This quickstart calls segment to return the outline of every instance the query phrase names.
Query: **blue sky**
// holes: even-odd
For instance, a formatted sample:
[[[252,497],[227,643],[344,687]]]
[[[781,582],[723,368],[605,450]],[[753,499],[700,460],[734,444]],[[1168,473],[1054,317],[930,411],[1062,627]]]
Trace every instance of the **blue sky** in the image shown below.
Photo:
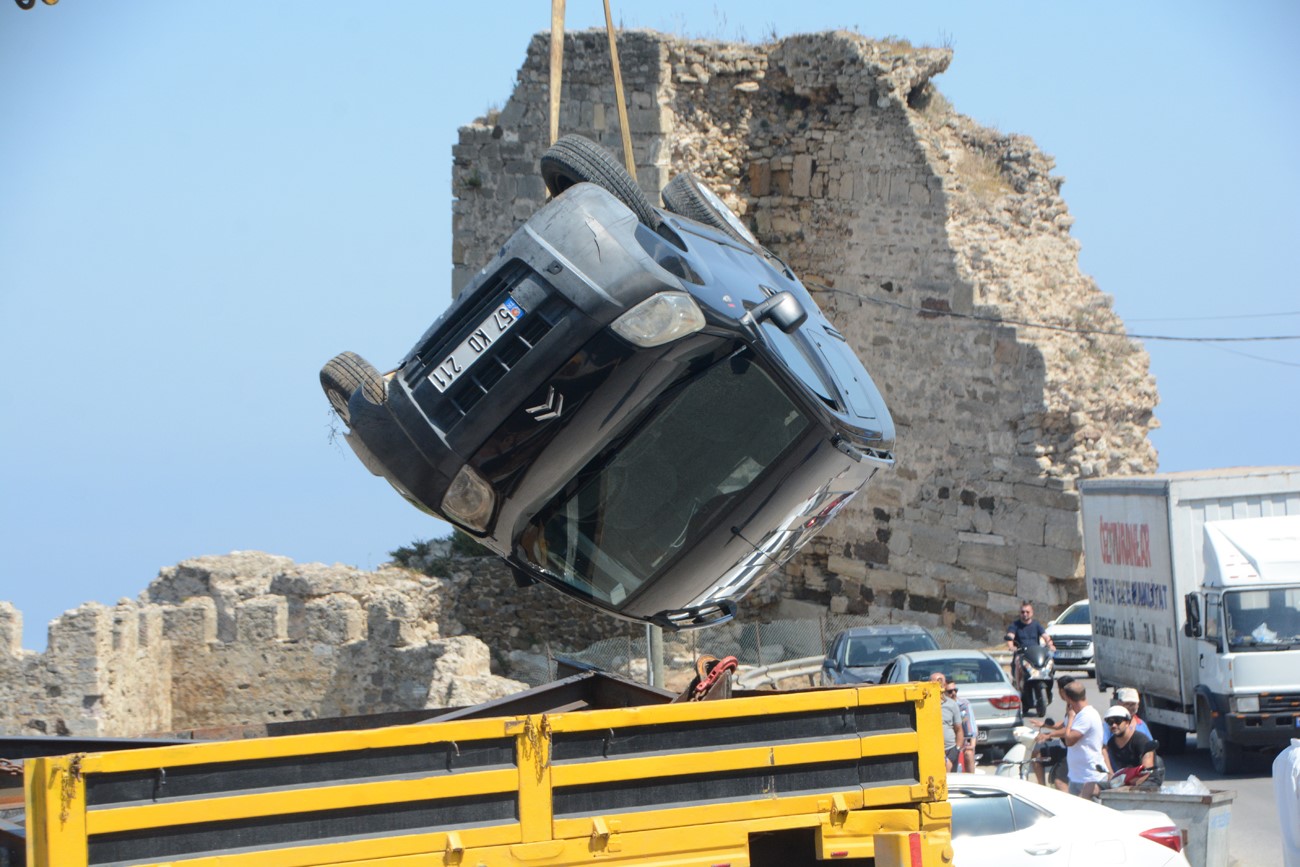
[[[383,367],[397,361],[450,299],[450,152],[458,127],[507,100],[530,36],[550,26],[547,0],[446,5],[420,2],[126,3],[67,0],[28,11],[0,0],[0,362],[0,596],[24,611],[26,647],[44,648],[46,622],[83,602],[135,597],[161,568],[198,555],[253,550],[372,569],[400,544],[444,534],[447,528],[409,507],[334,440],[316,372],[336,351],[354,349]],[[1300,5],[1280,2],[1118,4],[678,2],[613,0],[615,22],[692,36],[734,39],[842,28],[955,48],[955,62],[936,82],[960,112],[1006,131],[1027,134],[1056,159],[1086,271],[1110,294],[1134,333],[1192,335],[1300,334],[1295,254],[1300,245],[1300,78],[1294,46],[1300,38]],[[1164,470],[1299,462],[1300,347],[1294,342],[1213,347],[1147,342],[1162,397],[1155,440]],[[601,4],[569,2],[569,28],[603,25]]]

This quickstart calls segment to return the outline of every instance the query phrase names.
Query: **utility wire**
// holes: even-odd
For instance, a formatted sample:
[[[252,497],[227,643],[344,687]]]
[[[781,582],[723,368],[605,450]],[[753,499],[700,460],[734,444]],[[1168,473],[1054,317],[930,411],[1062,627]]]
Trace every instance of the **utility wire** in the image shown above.
[[[1300,368],[1300,363],[1286,361],[1248,353],[1222,346],[1213,345],[1209,347],[1227,353],[1247,358],[1290,367],[1295,367]]]
[[[1100,329],[1081,328],[1020,320],[968,314],[950,310],[921,308],[832,287],[809,281],[807,285],[820,290],[926,315],[943,316],[1008,325],[1084,335],[1112,336],[1121,338],[1160,341],[1203,343],[1265,342],[1300,340],[1300,334],[1238,337],[1192,337],[1165,335],[1150,335]]]
[[[1143,317],[1139,318],[1129,317],[1124,317],[1126,322],[1190,321],[1201,321],[1233,319],[1270,318],[1289,316],[1300,316],[1300,311],[1286,311],[1284,312],[1209,316],[1191,317]]]

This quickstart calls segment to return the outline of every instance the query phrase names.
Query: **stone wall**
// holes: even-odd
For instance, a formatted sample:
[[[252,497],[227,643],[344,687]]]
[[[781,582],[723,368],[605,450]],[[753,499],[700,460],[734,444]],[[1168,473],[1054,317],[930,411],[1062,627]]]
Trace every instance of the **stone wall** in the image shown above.
[[[952,53],[838,33],[798,36],[761,46],[688,41],[634,30],[618,37],[638,180],[651,199],[675,171],[691,170],[709,183],[804,280],[832,320],[852,341],[886,396],[898,426],[897,467],[873,484],[789,569],[780,594],[853,614],[898,608],[919,624],[959,628],[978,641],[996,637],[1024,597],[1051,613],[1083,594],[1077,478],[1154,471],[1157,457],[1147,438],[1157,398],[1145,351],[1124,337],[1082,332],[1124,332],[1108,298],[1078,269],[1078,243],[1050,161],[1027,137],[983,128],[952,110],[930,80],[947,68]],[[502,110],[463,127],[454,154],[454,287],[458,291],[544,199],[537,163],[547,144],[548,36],[533,39],[515,91]],[[604,32],[566,33],[562,131],[586,135],[622,153]]]
[[[123,736],[197,728],[474,704],[525,689],[525,684],[493,675],[488,644],[468,633],[450,612],[463,606],[475,627],[492,618],[475,607],[475,587],[483,583],[470,570],[453,579],[431,578],[391,567],[368,573],[342,566],[298,565],[287,558],[239,551],[225,557],[200,557],[163,570],[137,601],[124,600],[111,608],[91,603],[65,614],[50,625],[48,650],[38,653],[21,649],[22,616],[9,604],[0,601],[0,734],[67,734],[81,736]],[[490,639],[503,642],[511,627],[481,629]]]

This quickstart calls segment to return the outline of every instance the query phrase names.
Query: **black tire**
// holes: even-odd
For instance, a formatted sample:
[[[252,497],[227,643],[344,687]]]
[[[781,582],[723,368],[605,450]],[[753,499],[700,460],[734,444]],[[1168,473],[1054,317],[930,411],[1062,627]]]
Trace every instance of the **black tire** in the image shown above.
[[[660,192],[667,210],[718,229],[741,243],[758,246],[757,240],[738,218],[714,193],[691,173],[685,172],[678,175]]]
[[[1045,717],[1045,714],[1048,703],[1048,689],[1046,684],[1040,682],[1035,685],[1037,717],[1041,718]]]
[[[658,227],[660,220],[650,201],[625,168],[605,148],[582,136],[570,134],[560,138],[541,156],[540,163],[542,177],[551,196],[557,196],[575,184],[585,182],[596,184],[613,195],[632,210],[641,223],[653,229]]]
[[[1244,771],[1245,755],[1243,748],[1239,745],[1226,739],[1223,732],[1217,727],[1212,727],[1210,734],[1209,745],[1212,765],[1216,773],[1226,776],[1237,775]]]
[[[320,380],[322,388],[333,409],[346,424],[351,424],[348,402],[354,392],[361,388],[369,401],[376,404],[383,403],[385,396],[382,378],[374,366],[355,353],[343,352],[333,358],[323,366],[320,372]]]

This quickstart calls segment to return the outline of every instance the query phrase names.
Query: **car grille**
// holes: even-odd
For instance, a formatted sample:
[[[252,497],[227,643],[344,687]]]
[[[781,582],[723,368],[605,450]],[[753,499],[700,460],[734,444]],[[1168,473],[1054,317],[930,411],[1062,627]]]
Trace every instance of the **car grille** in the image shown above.
[[[1090,639],[1062,639],[1058,638],[1054,640],[1055,647],[1059,650],[1064,649],[1086,649],[1091,643]]]

